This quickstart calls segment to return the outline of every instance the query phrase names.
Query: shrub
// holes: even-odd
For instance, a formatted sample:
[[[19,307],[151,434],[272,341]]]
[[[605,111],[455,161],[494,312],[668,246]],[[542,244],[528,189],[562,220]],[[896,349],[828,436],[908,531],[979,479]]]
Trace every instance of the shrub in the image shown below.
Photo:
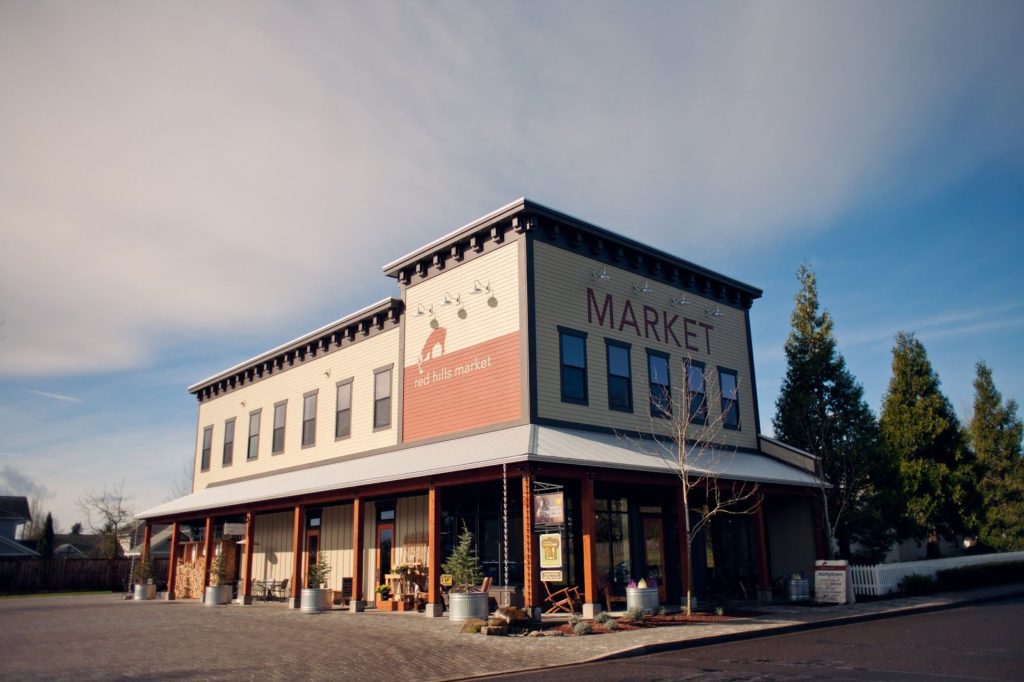
[[[913,574],[904,577],[899,583],[898,588],[900,592],[910,595],[917,595],[929,593],[935,591],[935,581],[931,576]]]
[[[613,620],[611,616],[606,612],[601,612],[596,615],[594,619],[595,622],[603,625],[608,622]]]
[[[668,615],[668,609],[664,606],[659,606],[656,612],[657,615],[662,616]]]
[[[568,621],[569,625],[574,627],[583,620],[578,615],[574,614],[569,617]]]
[[[573,626],[573,630],[575,634],[579,636],[588,635],[592,634],[593,630],[593,627],[591,623],[586,621],[579,621]]]
[[[624,619],[635,622],[642,622],[644,618],[644,610],[640,607],[632,607],[627,610],[625,614]]]
[[[619,625],[617,621],[613,619],[610,619],[602,625],[609,631],[613,631],[618,629]]]
[[[995,564],[972,566],[943,570],[937,573],[936,583],[941,590],[960,590],[983,586],[1004,584],[1024,581],[1024,562],[1008,562]]]

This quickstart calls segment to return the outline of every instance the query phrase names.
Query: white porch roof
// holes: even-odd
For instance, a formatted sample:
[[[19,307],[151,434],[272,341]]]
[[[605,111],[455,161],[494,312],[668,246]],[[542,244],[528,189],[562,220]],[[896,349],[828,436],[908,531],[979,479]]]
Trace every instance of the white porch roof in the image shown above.
[[[210,487],[154,507],[140,514],[140,518],[153,518],[369,485],[528,461],[566,464],[671,474],[675,471],[668,455],[653,441],[574,429],[528,424],[445,441],[407,447],[387,452]],[[694,473],[713,473],[721,478],[800,486],[818,486],[819,482],[813,475],[763,455],[720,450],[707,453],[691,462]]]

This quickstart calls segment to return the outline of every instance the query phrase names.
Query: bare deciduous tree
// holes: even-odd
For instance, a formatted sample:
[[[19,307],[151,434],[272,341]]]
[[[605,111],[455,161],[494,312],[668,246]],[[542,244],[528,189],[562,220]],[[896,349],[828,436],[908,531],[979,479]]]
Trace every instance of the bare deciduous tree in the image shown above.
[[[134,519],[134,509],[124,493],[124,479],[117,486],[107,485],[100,492],[89,491],[79,499],[79,506],[86,517],[86,524],[96,533],[104,536],[103,549],[104,555],[113,558],[121,555],[119,536],[124,529],[130,526]]]
[[[195,460],[194,456],[190,456],[187,460],[183,462],[176,478],[171,482],[170,495],[169,499],[176,499],[191,494],[193,491],[195,468]]]

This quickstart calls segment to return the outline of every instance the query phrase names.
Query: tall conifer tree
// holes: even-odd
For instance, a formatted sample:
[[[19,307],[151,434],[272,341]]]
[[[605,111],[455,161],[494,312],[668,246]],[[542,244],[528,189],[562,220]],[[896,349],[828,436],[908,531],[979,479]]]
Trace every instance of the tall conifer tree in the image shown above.
[[[929,360],[923,344],[912,334],[899,332],[893,349],[892,376],[883,403],[880,425],[884,447],[898,464],[904,508],[899,527],[901,537],[928,540],[928,557],[939,556],[939,537],[950,538],[974,525],[968,515],[974,506],[972,493],[974,472],[970,455],[962,440],[959,422],[949,401],[940,391],[940,381]]]
[[[1012,400],[1004,404],[1001,395],[994,385],[990,368],[983,361],[976,364],[975,392],[973,414],[967,429],[967,436],[977,459],[980,478],[978,486],[981,500],[982,516],[980,523],[980,539],[983,544],[998,550],[1024,550],[1024,459],[1022,455],[1022,438],[1024,425],[1017,415],[1017,403]]]
[[[829,485],[823,489],[825,527],[845,558],[851,558],[851,544],[857,542],[871,559],[881,558],[892,544],[892,483],[895,473],[889,461],[881,456],[877,423],[863,397],[863,390],[846,367],[844,358],[837,350],[832,318],[827,310],[820,312],[815,273],[805,264],[796,271],[800,284],[791,318],[792,329],[785,345],[787,371],[777,402],[773,425],[777,438],[820,457],[823,476]]]

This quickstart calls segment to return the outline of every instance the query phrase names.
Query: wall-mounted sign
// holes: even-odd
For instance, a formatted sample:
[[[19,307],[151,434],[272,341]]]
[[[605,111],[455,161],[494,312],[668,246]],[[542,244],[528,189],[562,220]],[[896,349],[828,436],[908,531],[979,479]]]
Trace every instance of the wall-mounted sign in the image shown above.
[[[555,525],[564,523],[564,498],[562,492],[552,492],[548,493],[538,494],[534,496],[534,523],[538,525]]]
[[[452,585],[453,579],[451,574],[440,574],[440,585],[443,587],[451,587]]]
[[[563,581],[563,570],[540,570],[540,580],[543,582],[553,582],[558,583]]]
[[[223,529],[223,536],[226,537],[245,536],[245,523],[235,523],[225,522]]]
[[[562,559],[562,537],[560,533],[546,533],[539,535],[540,559],[540,567],[543,569],[561,569],[563,564]]]

